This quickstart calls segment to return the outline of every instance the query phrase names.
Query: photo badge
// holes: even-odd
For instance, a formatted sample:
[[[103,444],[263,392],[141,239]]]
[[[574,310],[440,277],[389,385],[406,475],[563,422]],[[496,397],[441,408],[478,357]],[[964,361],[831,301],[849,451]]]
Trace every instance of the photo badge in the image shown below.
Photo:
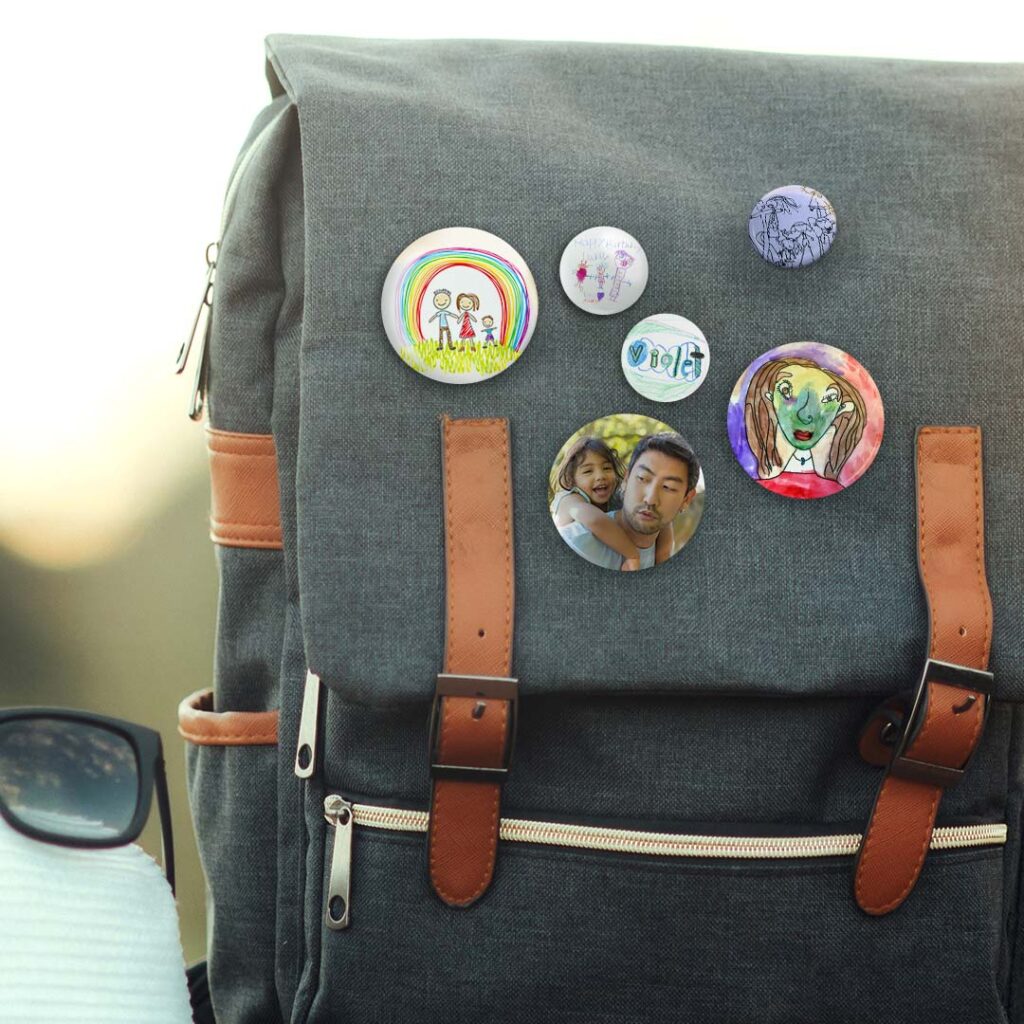
[[[687,544],[699,524],[705,501],[704,476],[691,445],[671,426],[650,417],[634,414],[615,414],[593,421],[574,433],[560,449],[549,473],[547,497],[551,517],[564,542],[577,554],[593,564],[615,571],[646,569],[670,559]]]
[[[740,377],[732,393],[728,413],[728,433],[734,453],[746,473],[766,489],[793,498],[819,498],[839,493],[862,476],[875,458],[883,437],[884,415],[881,397],[869,372],[852,356],[832,346],[811,342],[783,344],[757,357]]]
[[[421,374],[438,381],[463,384],[481,382],[505,370],[519,358],[529,342],[536,323],[538,304],[535,282],[523,258],[508,243],[488,232],[470,228],[448,228],[426,234],[408,246],[395,260],[385,280],[381,301],[382,318],[387,337],[402,360]]]

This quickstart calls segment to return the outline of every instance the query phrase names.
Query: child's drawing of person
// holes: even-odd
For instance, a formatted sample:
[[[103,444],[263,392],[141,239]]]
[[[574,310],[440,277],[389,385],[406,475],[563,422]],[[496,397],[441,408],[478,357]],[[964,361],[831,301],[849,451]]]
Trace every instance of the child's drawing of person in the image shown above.
[[[438,323],[438,352],[443,349],[445,340],[447,340],[448,348],[454,350],[455,346],[453,342],[449,320],[455,318],[454,313],[450,308],[451,302],[451,293],[446,289],[439,289],[434,292],[432,301],[437,312],[428,319],[428,324],[436,319]]]
[[[841,471],[863,436],[867,418],[865,400],[850,381],[806,358],[788,357],[770,360],[761,366],[753,376],[747,389],[744,409],[747,441],[756,460],[759,479],[798,489],[802,496],[818,497],[842,490]]]
[[[481,328],[485,335],[484,341],[481,347],[483,348],[495,346],[494,332],[496,328],[493,315],[484,315],[481,320]]]
[[[609,293],[609,297],[613,302],[618,300],[621,287],[625,280],[626,271],[635,261],[634,257],[624,250],[620,249],[615,252],[615,257],[616,270]]]
[[[480,301],[477,295],[470,293],[460,293],[456,300],[456,306],[460,315],[460,325],[459,336],[460,342],[459,351],[465,351],[466,347],[465,343],[469,340],[471,350],[476,352],[476,334],[472,325],[478,318],[470,311],[478,311],[480,307]]]

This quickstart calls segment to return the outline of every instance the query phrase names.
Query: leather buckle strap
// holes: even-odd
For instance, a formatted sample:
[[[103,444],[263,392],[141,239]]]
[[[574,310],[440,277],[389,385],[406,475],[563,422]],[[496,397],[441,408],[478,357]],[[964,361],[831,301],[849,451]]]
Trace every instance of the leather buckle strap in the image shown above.
[[[942,793],[962,777],[982,734],[993,690],[993,676],[987,671],[992,635],[992,607],[985,574],[980,429],[923,427],[917,435],[917,498],[919,571],[929,608],[929,655],[909,711],[904,718],[900,701],[890,701],[875,713],[861,737],[860,752],[872,763],[884,763],[883,749],[892,729],[886,722],[904,721],[875,801],[856,862],[854,888],[857,904],[867,913],[879,917],[899,907],[915,886],[928,851]]]
[[[509,424],[505,419],[455,419],[442,418],[446,587],[446,635],[444,672],[438,677],[429,730],[432,789],[428,836],[428,861],[431,886],[449,906],[468,907],[486,891],[492,880],[496,864],[502,786],[508,775],[515,732],[518,684],[510,675],[513,628],[514,582]]]
[[[517,679],[447,674],[438,674],[429,730],[430,744],[430,770],[433,778],[443,778],[504,783],[509,773],[517,723],[518,683]],[[505,701],[508,707],[503,712],[507,720],[500,732],[501,749],[497,757],[498,765],[450,763],[452,742],[448,743],[448,749],[442,754],[442,740],[443,702],[445,697],[473,698],[470,720],[478,723],[488,711],[488,701]],[[495,760],[493,752],[488,752],[487,760]]]
[[[953,739],[950,744],[935,747],[935,753],[926,756],[938,758],[950,753],[955,761],[951,765],[911,756],[927,718],[927,704],[932,693],[942,693],[936,687],[961,690],[962,699],[950,696],[954,702],[951,710],[954,715],[962,715],[971,711],[977,701],[981,700],[980,722],[965,719],[971,731],[983,729],[987,717],[993,686],[993,675],[989,672],[943,662],[936,659],[928,659],[907,721],[897,742],[888,771],[898,777],[926,783],[946,789],[960,781],[974,752],[975,744]]]

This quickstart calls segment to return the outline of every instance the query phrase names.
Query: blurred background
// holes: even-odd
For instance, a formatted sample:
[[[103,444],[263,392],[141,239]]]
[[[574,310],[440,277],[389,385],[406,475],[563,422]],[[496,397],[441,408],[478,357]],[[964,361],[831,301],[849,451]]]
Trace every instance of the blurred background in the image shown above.
[[[1018,7],[978,1],[968,13],[877,3],[799,7],[726,2],[690,9],[643,2],[551,5],[525,0],[514,9],[453,0],[442,6],[405,3],[337,7],[294,0],[286,6],[262,2],[214,5],[183,2],[162,10],[115,4],[33,5],[4,13],[6,90],[4,159],[0,163],[6,243],[0,250],[5,287],[0,440],[0,704],[68,704],[142,722],[163,731],[173,794],[183,942],[190,962],[204,953],[203,883],[191,831],[175,712],[178,699],[210,681],[217,577],[208,534],[203,430],[185,417],[190,376],[172,377],[172,362],[202,296],[205,245],[215,237],[226,178],[251,121],[266,101],[262,38],[271,31],[369,36],[550,38],[674,44],[777,51],[954,60],[1017,61],[1024,59],[1024,36]],[[157,853],[160,835],[150,826],[143,843]]]

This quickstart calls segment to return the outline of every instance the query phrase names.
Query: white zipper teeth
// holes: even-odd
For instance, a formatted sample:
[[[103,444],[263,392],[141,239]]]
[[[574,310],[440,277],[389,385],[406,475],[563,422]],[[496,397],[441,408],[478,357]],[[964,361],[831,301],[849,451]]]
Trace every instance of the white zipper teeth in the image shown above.
[[[856,855],[862,838],[860,834],[840,834],[813,836],[746,837],[663,833],[562,823],[501,818],[499,837],[507,841],[635,854],[698,858],[773,859],[848,856]],[[428,831],[428,812],[354,803],[354,824],[382,830],[422,833]],[[1005,844],[1008,827],[1004,824],[938,827],[933,833],[931,844],[933,850],[964,848]]]

